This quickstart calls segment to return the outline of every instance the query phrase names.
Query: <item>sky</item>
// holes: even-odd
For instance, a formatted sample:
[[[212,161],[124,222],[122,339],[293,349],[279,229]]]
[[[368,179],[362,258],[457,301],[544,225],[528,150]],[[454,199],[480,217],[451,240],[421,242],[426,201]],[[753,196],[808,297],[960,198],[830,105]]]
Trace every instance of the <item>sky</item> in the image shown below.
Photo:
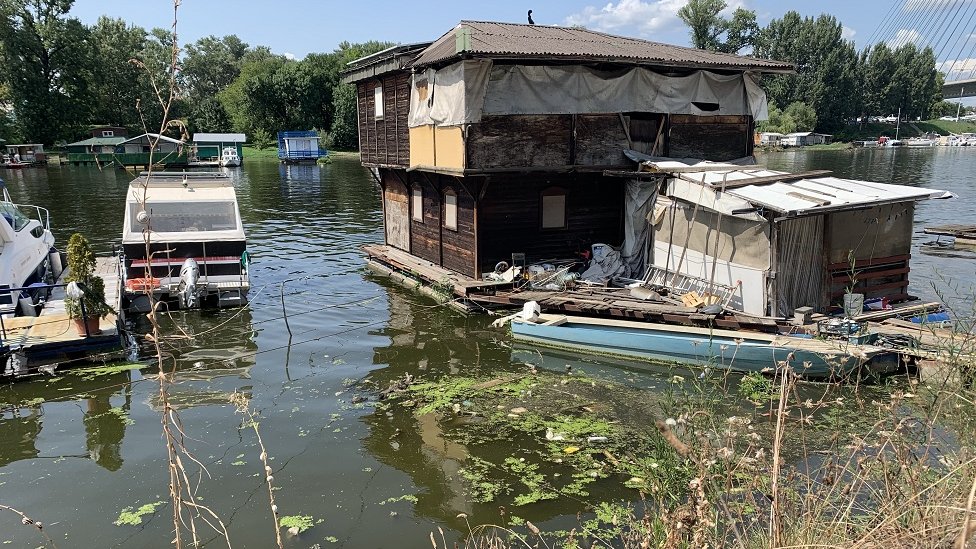
[[[182,43],[192,42],[204,36],[235,34],[250,45],[266,45],[274,52],[299,59],[312,52],[332,52],[342,41],[361,42],[372,40],[408,43],[436,40],[463,19],[525,23],[527,9],[532,9],[536,24],[561,25],[581,25],[593,30],[681,45],[689,45],[688,30],[675,14],[688,0],[546,0],[490,0],[478,2],[408,2],[404,0],[278,0],[182,0],[177,29]],[[729,10],[740,6],[756,11],[760,26],[792,9],[805,16],[832,14],[843,24],[845,37],[854,40],[858,50],[868,45],[896,4],[902,9],[947,6],[952,0],[728,0]],[[122,19],[146,28],[171,27],[173,20],[173,0],[76,0],[70,14],[91,25],[102,15]],[[906,21],[904,28],[890,29],[890,36],[914,37],[920,33]],[[976,34],[965,38],[976,41]]]

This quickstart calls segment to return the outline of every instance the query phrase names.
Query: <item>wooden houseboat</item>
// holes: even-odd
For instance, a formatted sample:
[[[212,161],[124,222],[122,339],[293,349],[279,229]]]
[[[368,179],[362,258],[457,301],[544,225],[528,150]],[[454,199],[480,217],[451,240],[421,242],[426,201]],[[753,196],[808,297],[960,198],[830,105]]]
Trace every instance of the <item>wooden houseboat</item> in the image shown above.
[[[752,167],[755,122],[768,117],[766,96],[758,84],[759,74],[792,72],[786,63],[668,45],[573,28],[465,21],[433,43],[398,46],[349,63],[344,81],[356,84],[362,163],[374,173],[382,194],[385,243],[364,247],[370,265],[408,282],[452,287],[459,303],[474,303],[473,309],[538,302],[545,311],[779,334],[796,309],[810,307],[808,314],[828,312],[849,294],[907,300],[912,218],[916,200],[945,196],[939,191],[832,178],[824,171],[790,175]],[[522,278],[493,274],[513,267],[585,258],[600,247],[620,261],[601,280],[635,283],[639,288],[554,284],[562,291],[550,291]],[[651,287],[672,292],[666,300],[649,299]],[[550,281],[568,273],[557,270]]]
[[[723,161],[751,155],[755,120],[767,116],[766,97],[757,83],[758,74],[792,72],[786,63],[685,48],[573,28],[465,21],[433,43],[400,46],[351,62],[344,79],[357,85],[361,162],[375,171],[382,191],[386,245],[373,248],[377,261],[402,256],[464,278],[467,284],[515,257],[531,262],[552,258],[573,257],[598,242],[618,244],[624,240],[624,205],[628,179],[610,171],[634,172],[636,164],[623,154],[628,148],[657,156],[702,158]]]

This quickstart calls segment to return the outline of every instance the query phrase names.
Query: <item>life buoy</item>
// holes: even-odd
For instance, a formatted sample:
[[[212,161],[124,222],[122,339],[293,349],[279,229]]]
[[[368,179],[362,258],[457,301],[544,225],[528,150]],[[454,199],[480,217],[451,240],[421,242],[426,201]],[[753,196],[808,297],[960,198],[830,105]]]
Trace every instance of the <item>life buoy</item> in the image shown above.
[[[495,265],[494,270],[495,273],[500,274],[506,272],[510,267],[507,262],[503,260],[504,261],[500,261]]]
[[[133,278],[127,280],[125,284],[127,289],[131,291],[143,291],[152,290],[160,287],[161,283],[158,278]]]

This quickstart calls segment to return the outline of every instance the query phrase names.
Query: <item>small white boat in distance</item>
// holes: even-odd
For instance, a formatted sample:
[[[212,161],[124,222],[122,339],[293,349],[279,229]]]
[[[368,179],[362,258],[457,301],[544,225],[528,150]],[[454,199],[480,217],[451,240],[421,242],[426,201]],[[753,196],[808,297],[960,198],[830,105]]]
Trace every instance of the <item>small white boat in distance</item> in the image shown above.
[[[222,152],[219,162],[220,167],[236,167],[241,165],[241,159],[235,147],[225,147]]]
[[[144,172],[130,184],[124,216],[120,265],[124,285],[122,307],[135,312],[147,312],[150,305],[149,293],[162,301],[172,302],[182,308],[192,309],[207,306],[227,307],[245,305],[249,284],[249,259],[244,231],[234,188],[228,176],[218,172],[154,172],[150,177]]]
[[[36,283],[52,282],[60,274],[61,268],[60,254],[53,248],[55,240],[50,230],[50,217],[47,209],[31,205],[20,205],[13,203],[6,187],[1,179],[2,195],[0,202],[0,272],[0,314],[16,314],[23,300],[29,300],[24,307],[31,310],[40,298],[40,292],[47,292],[47,289],[31,291],[4,292],[3,289],[24,288]],[[37,312],[22,308],[21,312],[33,315]]]

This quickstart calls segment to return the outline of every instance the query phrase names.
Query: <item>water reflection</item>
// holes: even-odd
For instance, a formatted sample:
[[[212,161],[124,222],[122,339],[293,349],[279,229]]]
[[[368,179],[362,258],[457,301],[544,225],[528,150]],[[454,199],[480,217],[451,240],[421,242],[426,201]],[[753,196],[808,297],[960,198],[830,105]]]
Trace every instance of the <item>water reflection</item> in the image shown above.
[[[108,471],[117,471],[123,466],[122,445],[132,407],[131,371],[105,373],[96,369],[72,372],[52,382],[19,383],[4,387],[0,394],[3,411],[0,416],[0,467],[20,460],[40,458],[87,457]],[[38,448],[38,441],[42,439],[45,427],[55,432],[51,438],[76,440],[79,416],[84,434],[84,449],[76,442],[50,448],[58,455],[50,455]]]

